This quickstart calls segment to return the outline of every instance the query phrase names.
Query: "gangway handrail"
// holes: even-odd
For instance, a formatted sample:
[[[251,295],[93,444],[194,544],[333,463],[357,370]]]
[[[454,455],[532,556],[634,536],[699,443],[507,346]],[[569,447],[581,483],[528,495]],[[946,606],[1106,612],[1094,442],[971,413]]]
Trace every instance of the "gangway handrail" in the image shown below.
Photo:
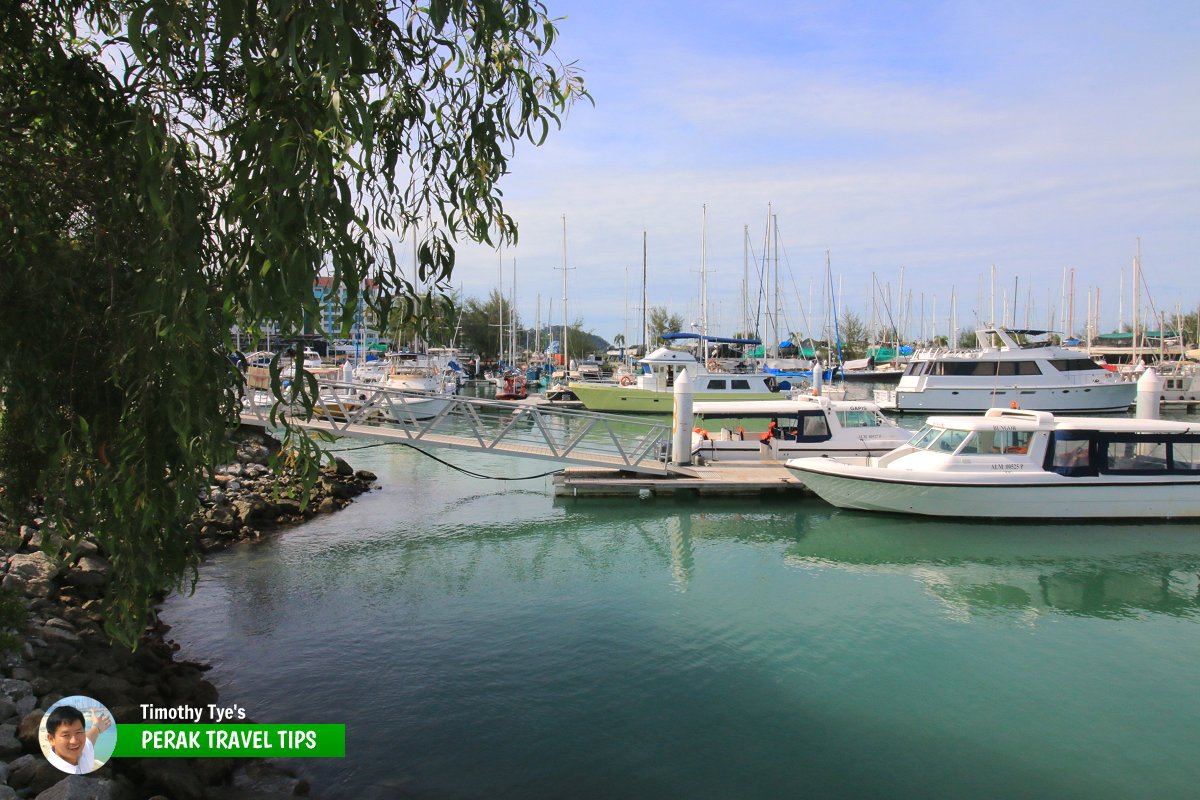
[[[270,427],[273,414],[282,415],[301,428],[326,431],[341,436],[383,439],[486,452],[662,475],[673,472],[669,462],[671,427],[669,423],[611,414],[457,395],[441,395],[391,388],[382,385],[319,380],[317,396],[309,413],[300,403],[276,405],[274,396],[264,391],[246,391],[242,422]]]

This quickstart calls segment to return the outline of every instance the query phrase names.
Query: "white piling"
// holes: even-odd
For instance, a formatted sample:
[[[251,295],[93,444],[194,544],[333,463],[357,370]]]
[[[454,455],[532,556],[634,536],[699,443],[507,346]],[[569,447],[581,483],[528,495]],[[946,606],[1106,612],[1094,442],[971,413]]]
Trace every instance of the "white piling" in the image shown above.
[[[691,449],[693,426],[693,382],[685,368],[676,377],[673,390],[672,455],[672,463],[685,466],[692,464]]]
[[[340,378],[342,382],[348,384],[353,383],[354,378],[353,371],[353,365],[348,358],[342,363]],[[347,394],[351,394],[353,390],[349,387],[345,387],[343,391]]]
[[[1163,382],[1154,369],[1150,368],[1145,370],[1141,377],[1137,381],[1136,408],[1136,418],[1141,419],[1158,419],[1163,387]]]

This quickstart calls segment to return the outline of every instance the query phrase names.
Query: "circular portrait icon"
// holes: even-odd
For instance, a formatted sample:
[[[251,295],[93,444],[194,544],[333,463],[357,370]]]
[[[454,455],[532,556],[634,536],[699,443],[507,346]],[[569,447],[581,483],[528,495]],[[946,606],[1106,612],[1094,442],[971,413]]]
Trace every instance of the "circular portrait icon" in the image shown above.
[[[39,740],[43,754],[52,765],[64,772],[72,774],[87,774],[102,766],[111,756],[117,740],[117,730],[108,709],[98,701],[87,696],[76,695],[62,698],[51,706],[41,720]]]

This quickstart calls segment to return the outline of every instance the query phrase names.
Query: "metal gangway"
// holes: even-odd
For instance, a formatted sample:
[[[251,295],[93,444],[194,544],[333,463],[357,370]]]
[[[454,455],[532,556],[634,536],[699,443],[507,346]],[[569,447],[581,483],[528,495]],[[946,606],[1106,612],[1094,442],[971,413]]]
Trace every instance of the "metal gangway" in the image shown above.
[[[454,395],[439,395],[388,388],[382,385],[319,380],[316,400],[310,413],[300,404],[275,406],[275,398],[269,392],[248,389],[243,402],[241,423],[270,429],[279,426],[278,419],[283,416],[300,428],[334,435],[492,453],[660,476],[678,472],[669,462],[672,431],[670,421],[656,422],[645,419],[534,404]]]

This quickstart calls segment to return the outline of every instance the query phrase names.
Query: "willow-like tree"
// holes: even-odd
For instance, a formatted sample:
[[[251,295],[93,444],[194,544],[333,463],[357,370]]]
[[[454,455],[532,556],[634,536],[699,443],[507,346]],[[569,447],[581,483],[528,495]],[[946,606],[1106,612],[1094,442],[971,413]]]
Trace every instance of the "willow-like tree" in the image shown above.
[[[330,274],[348,296],[343,328],[348,330],[365,280],[381,286],[381,319],[397,306],[416,319],[431,301],[414,287],[444,284],[452,271],[456,239],[512,243],[517,233],[497,186],[520,140],[539,144],[575,99],[585,95],[580,75],[554,54],[555,26],[539,0],[337,0],[1,0],[0,13],[0,451],[5,510],[12,528],[42,498],[47,519],[69,549],[91,531],[115,564],[108,602],[109,632],[130,642],[142,631],[153,592],[194,576],[196,554],[179,521],[197,508],[206,467],[229,460],[228,431],[237,424],[241,378],[229,359],[231,324],[278,323],[286,330],[318,315],[312,288],[318,273]],[[401,240],[415,230],[420,236],[416,269],[400,269]],[[302,394],[313,384],[294,380]]]

